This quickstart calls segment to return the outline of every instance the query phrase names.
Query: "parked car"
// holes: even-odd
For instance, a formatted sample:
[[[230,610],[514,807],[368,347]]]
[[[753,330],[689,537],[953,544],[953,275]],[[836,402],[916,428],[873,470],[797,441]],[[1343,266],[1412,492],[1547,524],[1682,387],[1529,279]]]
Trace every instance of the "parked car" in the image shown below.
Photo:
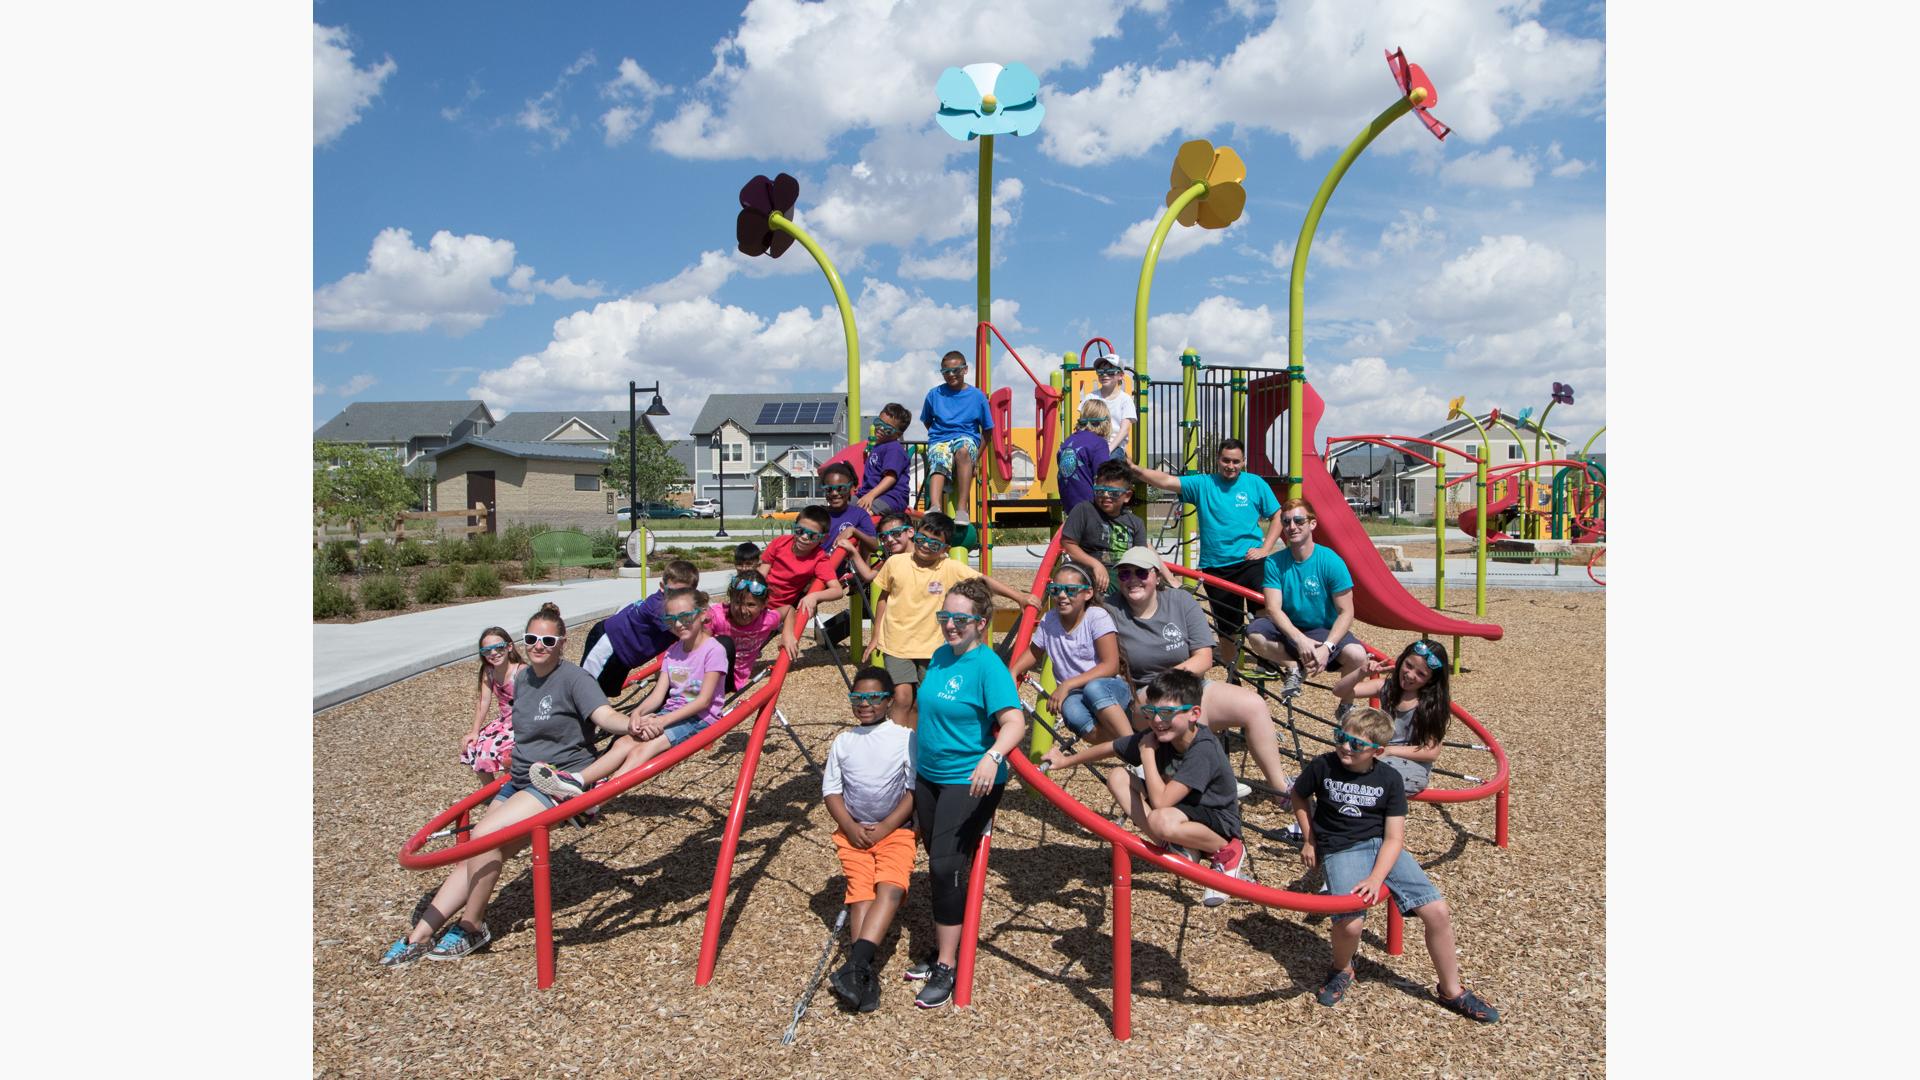
[[[1368,513],[1379,513],[1379,504],[1357,496],[1347,496],[1345,500],[1347,507],[1357,514]]]
[[[651,519],[674,518],[692,518],[697,516],[692,509],[663,502],[647,502],[641,504],[640,513],[643,518]],[[631,507],[624,506],[616,509],[615,516],[618,521],[626,522],[632,519]]]
[[[703,518],[716,518],[720,516],[720,508],[716,499],[703,497],[692,500],[691,508],[696,516]]]

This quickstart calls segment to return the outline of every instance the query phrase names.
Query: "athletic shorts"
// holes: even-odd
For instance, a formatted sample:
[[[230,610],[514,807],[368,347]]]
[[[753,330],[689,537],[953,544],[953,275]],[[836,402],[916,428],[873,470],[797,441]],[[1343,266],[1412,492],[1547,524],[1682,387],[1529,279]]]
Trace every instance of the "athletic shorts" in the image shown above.
[[[943,442],[930,444],[927,448],[927,458],[929,465],[930,475],[936,473],[953,476],[953,458],[961,450],[966,450],[978,463],[980,447],[979,440],[971,436],[959,436]]]
[[[1247,626],[1247,633],[1261,635],[1276,641],[1289,657],[1298,660],[1299,654],[1291,638],[1283,634],[1270,617],[1262,616]],[[1361,646],[1364,652],[1364,646],[1352,633],[1347,632],[1333,648],[1326,670],[1341,671],[1341,653],[1348,645]],[[1303,635],[1316,642],[1326,642],[1330,628],[1305,628],[1300,630]]]
[[[920,659],[896,657],[891,654],[883,654],[885,668],[896,685],[917,685],[924,679],[929,663],[929,659]]]
[[[911,827],[903,825],[890,833],[869,849],[860,849],[851,844],[838,828],[833,832],[833,841],[847,880],[845,903],[852,904],[875,899],[877,882],[896,885],[903,893],[907,890],[916,855],[915,833]]]

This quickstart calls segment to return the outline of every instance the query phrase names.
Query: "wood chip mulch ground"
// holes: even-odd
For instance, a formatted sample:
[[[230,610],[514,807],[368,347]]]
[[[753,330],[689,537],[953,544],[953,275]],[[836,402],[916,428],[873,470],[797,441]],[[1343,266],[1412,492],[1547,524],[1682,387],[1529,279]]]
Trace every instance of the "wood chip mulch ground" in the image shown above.
[[[553,834],[557,984],[536,991],[530,863],[524,854],[508,862],[490,918],[493,946],[465,960],[386,971],[374,962],[440,875],[402,870],[395,853],[420,825],[473,787],[456,754],[471,719],[473,675],[469,664],[427,673],[314,716],[313,1052],[315,1076],[659,1075],[712,1077],[1201,1076],[1599,1074],[1605,1070],[1605,594],[1492,589],[1489,616],[1506,629],[1501,643],[1469,642],[1454,696],[1493,729],[1513,759],[1512,846],[1495,848],[1492,801],[1412,808],[1408,845],[1452,905],[1466,981],[1503,1013],[1498,1026],[1478,1026],[1431,1001],[1433,974],[1418,920],[1408,919],[1403,956],[1384,953],[1384,914],[1370,916],[1355,985],[1336,1009],[1314,1003],[1327,960],[1327,922],[1238,902],[1207,910],[1195,885],[1145,870],[1134,879],[1133,1040],[1112,1041],[1108,852],[1037,796],[1012,786],[997,818],[972,1008],[918,1012],[900,972],[933,943],[922,860],[901,918],[880,953],[883,999],[875,1016],[844,1013],[822,982],[792,1046],[778,1043],[840,907],[843,889],[815,765],[848,719],[841,677],[809,653],[781,697],[793,734],[773,726],[734,869],[716,977],[704,989],[693,982],[705,904],[747,727],[611,805],[598,826]],[[1296,848],[1250,833],[1253,875],[1269,885],[1304,887]],[[1450,749],[1440,765],[1487,776],[1489,755]],[[1101,812],[1112,803],[1082,769],[1068,788]],[[1250,825],[1283,824],[1272,803],[1257,795],[1245,808]],[[1374,630],[1370,642],[1392,653],[1409,635]],[[569,636],[575,654],[588,627]]]

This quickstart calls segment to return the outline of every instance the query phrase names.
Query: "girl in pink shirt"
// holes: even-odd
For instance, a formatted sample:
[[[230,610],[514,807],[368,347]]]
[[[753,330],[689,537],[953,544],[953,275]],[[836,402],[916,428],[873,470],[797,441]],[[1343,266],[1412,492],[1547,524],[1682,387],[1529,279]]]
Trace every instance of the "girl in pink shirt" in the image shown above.
[[[736,573],[729,584],[726,604],[715,603],[708,608],[707,623],[709,631],[725,645],[730,640],[733,664],[731,690],[740,690],[751,681],[753,667],[780,622],[778,614],[769,608],[767,581],[756,569]]]

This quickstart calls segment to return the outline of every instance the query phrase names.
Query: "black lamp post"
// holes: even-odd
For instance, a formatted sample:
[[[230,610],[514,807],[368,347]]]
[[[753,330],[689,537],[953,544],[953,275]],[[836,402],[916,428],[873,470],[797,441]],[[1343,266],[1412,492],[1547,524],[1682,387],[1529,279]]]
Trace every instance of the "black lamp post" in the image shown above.
[[[629,382],[629,527],[628,542],[630,546],[641,513],[637,493],[637,424],[636,405],[637,395],[642,392],[652,393],[652,400],[644,415],[662,417],[670,415],[660,395],[660,386],[657,382],[648,388],[640,388],[634,381]]]
[[[711,445],[716,452],[719,490],[717,499],[719,511],[719,527],[715,535],[716,540],[730,538],[725,528],[725,448],[722,436],[722,428],[716,427],[710,437]]]

